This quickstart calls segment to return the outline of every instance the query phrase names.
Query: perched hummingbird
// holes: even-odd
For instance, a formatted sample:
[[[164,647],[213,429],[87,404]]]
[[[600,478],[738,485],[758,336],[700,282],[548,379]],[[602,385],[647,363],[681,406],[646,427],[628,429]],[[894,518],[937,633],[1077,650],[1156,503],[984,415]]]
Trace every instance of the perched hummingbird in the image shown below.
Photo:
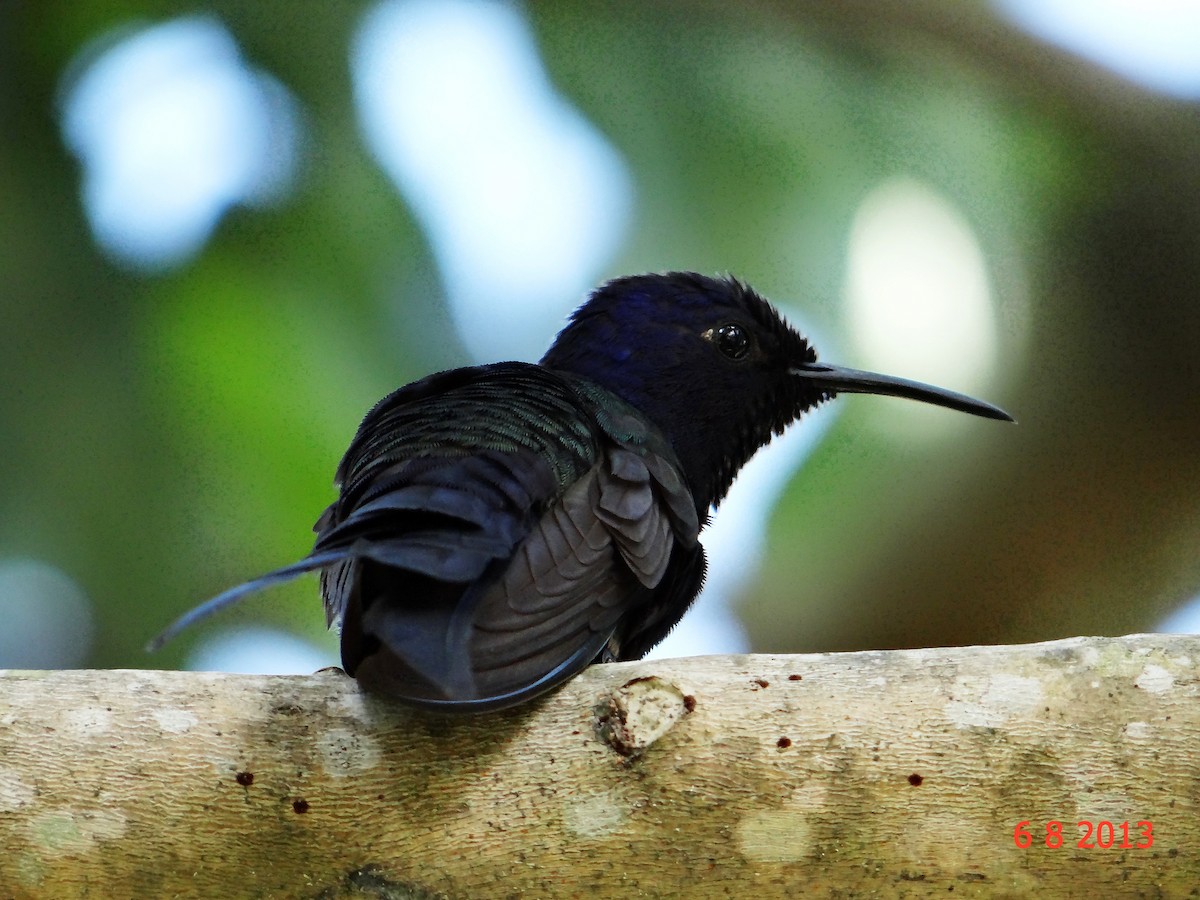
[[[922,383],[817,362],[816,352],[763,297],[738,280],[675,272],[618,278],[603,285],[576,311],[539,364],[508,362],[445,371],[401,387],[368,412],[336,472],[341,494],[317,520],[315,549],[301,561],[234,588],[183,616],[155,642],[250,592],[319,569],[327,623],[341,622],[342,665],[365,686],[418,705],[462,712],[507,707],[545,693],[596,661],[640,659],[681,619],[702,587],[707,561],[698,535],[745,461],[804,412],[844,392],[902,396],[986,417],[1012,421],[1003,410],[982,401]]]

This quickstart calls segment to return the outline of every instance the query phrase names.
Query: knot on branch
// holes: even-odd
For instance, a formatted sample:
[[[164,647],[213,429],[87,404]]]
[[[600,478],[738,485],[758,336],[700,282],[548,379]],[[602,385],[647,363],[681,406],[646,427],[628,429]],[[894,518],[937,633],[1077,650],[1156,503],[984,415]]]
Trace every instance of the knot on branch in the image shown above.
[[[695,698],[682,692],[677,685],[656,676],[633,678],[618,688],[596,708],[596,726],[599,737],[621,755],[632,758],[640,755],[695,707]]]

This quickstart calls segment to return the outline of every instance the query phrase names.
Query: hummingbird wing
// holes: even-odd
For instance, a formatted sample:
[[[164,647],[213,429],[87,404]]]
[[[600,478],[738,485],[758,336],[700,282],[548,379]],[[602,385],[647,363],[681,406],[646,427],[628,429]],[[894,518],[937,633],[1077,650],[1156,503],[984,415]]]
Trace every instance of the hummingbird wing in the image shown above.
[[[520,699],[576,674],[605,650],[613,657],[619,656],[627,620],[636,620],[658,604],[662,588],[675,582],[667,573],[699,550],[695,532],[680,534],[650,468],[640,456],[625,448],[608,446],[600,463],[579,479],[540,518],[516,549],[501,576],[484,589],[472,612],[470,651],[477,689],[484,695]]]
[[[181,629],[253,592],[318,569],[328,621],[341,621],[343,666],[364,683],[413,703],[471,711],[505,706],[542,693],[580,671],[599,656],[634,659],[660,639],[699,590],[704,564],[695,505],[669,444],[639,413],[595,385],[528,364],[506,363],[443,372],[395,391],[369,412],[339,467],[340,496],[317,521],[315,549],[298,562],[231,589],[181,617],[154,642],[158,646]]]
[[[342,496],[320,519],[314,556],[345,555],[322,573],[322,586],[328,618],[342,620],[343,665],[364,683],[413,702],[462,709],[496,708],[539,694],[578,672],[605,650],[626,612],[652,602],[676,560],[699,553],[694,505],[668,447],[626,406],[618,412],[630,419],[616,437],[598,421],[593,404],[564,379],[540,367],[510,363],[445,373],[395,392],[369,414],[341,465]]]

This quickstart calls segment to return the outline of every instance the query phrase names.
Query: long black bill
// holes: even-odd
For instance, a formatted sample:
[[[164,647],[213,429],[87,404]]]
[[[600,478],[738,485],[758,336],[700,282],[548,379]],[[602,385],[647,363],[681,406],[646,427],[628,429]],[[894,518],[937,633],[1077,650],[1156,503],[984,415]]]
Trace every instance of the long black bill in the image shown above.
[[[992,419],[1015,422],[1012,416],[995,405],[946,389],[907,379],[817,362],[813,362],[791,369],[793,374],[831,393],[864,393],[908,398]]]

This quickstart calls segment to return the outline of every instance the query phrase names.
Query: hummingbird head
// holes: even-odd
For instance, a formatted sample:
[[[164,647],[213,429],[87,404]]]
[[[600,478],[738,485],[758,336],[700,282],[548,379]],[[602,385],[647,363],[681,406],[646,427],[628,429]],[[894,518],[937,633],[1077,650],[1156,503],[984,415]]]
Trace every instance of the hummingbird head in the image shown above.
[[[767,300],[739,280],[676,272],[619,278],[600,286],[572,316],[540,363],[587,378],[641,411],[672,443],[700,509],[721,501],[741,466],[758,450],[808,410],[840,393],[871,393],[905,397],[991,418],[1012,420],[998,407],[951,391],[905,379],[821,363],[808,340],[788,324]]]

